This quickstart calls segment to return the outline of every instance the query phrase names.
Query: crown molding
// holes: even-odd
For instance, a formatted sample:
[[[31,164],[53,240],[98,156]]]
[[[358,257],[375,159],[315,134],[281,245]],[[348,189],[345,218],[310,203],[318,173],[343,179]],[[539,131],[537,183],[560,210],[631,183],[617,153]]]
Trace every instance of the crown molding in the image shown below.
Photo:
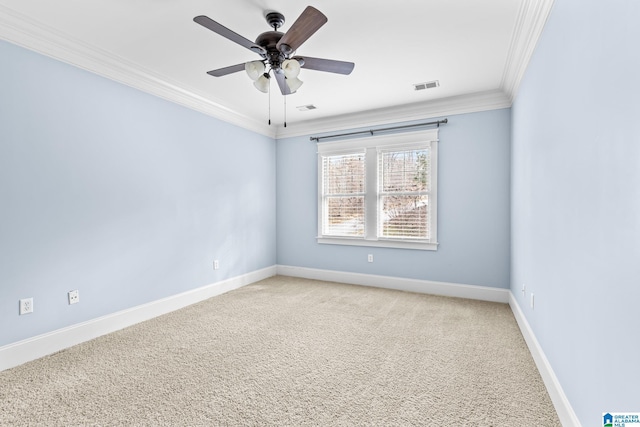
[[[487,91],[451,97],[387,108],[372,110],[339,116],[330,117],[309,121],[293,123],[287,127],[277,126],[277,139],[307,135],[314,133],[319,134],[363,127],[377,126],[409,121],[429,119],[442,116],[484,111],[511,107],[511,103],[508,97],[500,90]]]
[[[504,71],[499,88],[492,90],[417,103],[390,107],[307,121],[292,123],[286,128],[279,126],[269,126],[250,117],[241,114],[223,105],[221,101],[199,93],[195,90],[184,86],[160,74],[45,25],[0,4],[0,38],[15,44],[91,72],[254,132],[274,138],[283,138],[401,122],[510,107],[516,95],[519,85],[553,5],[553,0],[527,0],[522,3],[514,30]]]
[[[553,7],[554,0],[529,0],[522,3],[518,15],[512,38],[500,87],[503,91],[508,96],[511,103],[514,101],[520,84],[544,27]]]
[[[247,116],[241,115],[225,106],[218,100],[198,94],[196,91],[186,88],[166,77],[123,58],[84,42],[34,20],[0,4],[0,38],[17,45],[134,88],[249,130],[271,137],[275,137],[275,130]]]

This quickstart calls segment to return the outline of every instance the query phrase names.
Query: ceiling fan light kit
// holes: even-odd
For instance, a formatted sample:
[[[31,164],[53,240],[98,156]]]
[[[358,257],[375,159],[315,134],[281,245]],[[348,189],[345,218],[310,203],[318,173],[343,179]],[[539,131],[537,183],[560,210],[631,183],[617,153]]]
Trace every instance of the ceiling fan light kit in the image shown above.
[[[282,62],[282,68],[284,72],[287,79],[295,78],[299,75],[301,67],[299,62],[295,59],[287,59]]]
[[[267,13],[265,17],[267,22],[273,29],[259,35],[254,42],[236,33],[204,15],[195,17],[194,21],[206,28],[260,55],[262,59],[210,71],[206,73],[218,78],[244,69],[253,81],[256,88],[264,93],[268,92],[271,72],[275,78],[283,95],[288,95],[296,92],[303,83],[298,77],[301,68],[347,75],[351,73],[355,64],[350,62],[340,61],[302,56],[291,57],[303,43],[327,22],[327,17],[321,12],[311,6],[307,6],[288,31],[284,33],[277,31],[285,22],[284,16],[277,12]]]
[[[291,77],[293,78],[286,77],[286,82],[290,89],[291,93],[295,93],[301,86],[304,83],[296,77]]]
[[[252,61],[245,63],[245,70],[249,77],[254,81],[258,80],[265,72],[265,66],[263,62],[255,60],[257,61]]]
[[[270,77],[268,73],[263,73],[263,74],[259,76],[259,78],[254,81],[254,87],[260,91],[264,93],[268,93],[269,92],[270,82]]]

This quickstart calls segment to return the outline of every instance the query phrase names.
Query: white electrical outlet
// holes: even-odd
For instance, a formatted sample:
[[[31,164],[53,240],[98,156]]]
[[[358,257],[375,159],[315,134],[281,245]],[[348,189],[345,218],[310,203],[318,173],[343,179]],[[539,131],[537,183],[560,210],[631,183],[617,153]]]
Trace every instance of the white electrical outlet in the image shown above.
[[[368,254],[368,261],[369,263],[373,263],[374,259],[373,258],[373,254]]]
[[[78,303],[79,301],[79,291],[77,290],[73,290],[68,292],[68,299],[69,305]]]
[[[33,308],[33,298],[25,298],[27,299],[23,299],[19,300],[19,314],[22,315],[32,313],[34,309]]]
[[[532,292],[530,301],[531,309],[534,309],[534,295]]]
[[[220,269],[219,268],[219,260],[214,260],[213,262],[213,266],[214,270]]]

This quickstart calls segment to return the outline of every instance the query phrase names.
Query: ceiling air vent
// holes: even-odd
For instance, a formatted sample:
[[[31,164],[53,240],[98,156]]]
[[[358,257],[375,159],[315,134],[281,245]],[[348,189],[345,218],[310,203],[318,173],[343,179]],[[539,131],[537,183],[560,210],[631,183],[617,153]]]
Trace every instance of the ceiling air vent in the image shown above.
[[[439,83],[438,79],[433,81],[427,82],[422,83],[414,84],[414,90],[418,91],[428,89],[439,87]]]
[[[307,105],[299,106],[295,107],[300,111],[306,111],[313,110],[317,108],[315,105],[311,104]]]

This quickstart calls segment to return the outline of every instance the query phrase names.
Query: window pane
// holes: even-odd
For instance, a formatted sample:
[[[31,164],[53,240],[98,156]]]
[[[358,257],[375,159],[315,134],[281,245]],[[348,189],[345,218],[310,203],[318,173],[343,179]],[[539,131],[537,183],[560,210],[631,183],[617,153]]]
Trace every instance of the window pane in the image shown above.
[[[381,213],[380,221],[381,225],[380,229],[381,237],[390,238],[404,238],[429,239],[430,235],[428,215],[428,196],[424,195],[414,196],[408,196],[381,196]]]
[[[329,156],[323,158],[324,179],[323,183],[325,195],[338,194],[343,194],[364,193],[365,179],[365,157],[364,153],[358,153],[354,154]]]
[[[405,151],[383,152],[380,155],[381,181],[381,188],[383,192],[399,192],[428,191],[430,184],[429,180],[430,168],[430,159],[429,150],[425,148]]]
[[[364,196],[356,197],[327,197],[325,219],[326,217],[324,235],[341,236],[364,236]]]
[[[438,129],[430,129],[423,131],[384,135],[372,139],[362,138],[318,144],[318,243],[335,244],[416,249],[421,250],[437,250],[437,195]]]

